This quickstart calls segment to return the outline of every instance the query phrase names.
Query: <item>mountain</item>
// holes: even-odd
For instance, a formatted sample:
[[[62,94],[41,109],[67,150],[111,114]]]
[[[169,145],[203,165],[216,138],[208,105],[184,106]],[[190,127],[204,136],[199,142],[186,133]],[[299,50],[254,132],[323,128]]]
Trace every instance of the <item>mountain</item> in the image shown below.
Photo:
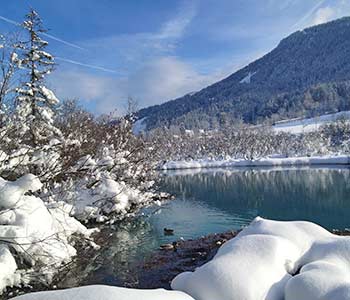
[[[242,121],[254,124],[268,120],[272,122],[287,118],[302,117],[311,117],[323,114],[346,110],[350,110],[350,16],[327,23],[309,28],[294,33],[282,40],[276,48],[264,56],[226,78],[202,90],[162,104],[143,109],[138,112],[138,118],[142,120],[147,129],[163,126],[177,125],[187,128],[210,128],[217,127],[228,122]]]

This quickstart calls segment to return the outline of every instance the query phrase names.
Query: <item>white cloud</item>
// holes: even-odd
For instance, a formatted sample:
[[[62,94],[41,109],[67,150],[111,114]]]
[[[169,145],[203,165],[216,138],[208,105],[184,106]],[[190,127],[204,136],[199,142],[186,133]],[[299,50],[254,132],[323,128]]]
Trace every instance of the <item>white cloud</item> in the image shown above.
[[[310,19],[320,7],[324,4],[326,0],[320,0],[309,10],[292,26],[292,30],[296,29],[300,29],[300,27],[305,27],[306,22],[308,26],[312,25],[308,22]]]
[[[110,64],[108,70],[115,69],[120,73],[127,74],[121,77],[93,74],[87,68],[70,68],[68,72],[66,65],[53,76],[52,83],[56,88],[56,92],[60,98],[68,98],[75,97],[88,102],[96,102],[97,113],[109,112],[115,109],[122,110],[125,106],[125,102],[128,96],[134,97],[139,103],[140,107],[156,104],[181,96],[187,93],[201,88],[215,81],[216,77],[199,74],[188,64],[171,55],[179,42],[186,33],[187,28],[197,13],[195,2],[183,2],[183,4],[175,14],[173,18],[164,23],[158,31],[107,37],[81,42],[89,50],[84,59],[80,58],[78,63],[74,60],[69,61],[84,66],[97,65],[101,59]],[[124,65],[115,66],[117,61],[124,61]],[[80,63],[84,60],[89,60],[91,64]],[[60,59],[63,63],[67,60]]]
[[[148,105],[158,104],[167,100],[173,99],[184,95],[184,94],[198,90],[212,83],[217,79],[215,75],[202,75],[196,72],[190,65],[185,63],[174,57],[163,57],[146,64],[134,74],[131,75],[128,80],[128,93],[135,96],[141,102],[143,106]]]
[[[332,7],[328,6],[327,7],[323,7],[317,10],[314,15],[311,25],[317,25],[328,22],[335,18],[336,16],[336,12]]]
[[[175,57],[168,56],[155,59],[146,63],[140,68],[127,77],[121,78],[115,78],[87,73],[81,70],[67,71],[58,71],[52,77],[51,83],[55,88],[56,94],[62,99],[75,97],[80,100],[96,104],[96,109],[98,113],[107,113],[116,109],[121,113],[125,107],[127,97],[132,96],[138,103],[140,107],[143,107],[156,104],[182,96],[190,92],[199,90],[221,79],[227,75],[227,72],[220,71],[210,75],[203,75],[195,71],[193,67]]]
[[[63,99],[76,98],[82,101],[87,102],[93,102],[99,99],[103,99],[111,97],[113,90],[115,94],[118,88],[112,88],[116,81],[116,80],[110,77],[104,76],[100,76],[93,74],[88,73],[81,70],[73,70],[65,71],[58,71],[54,73],[50,79],[51,85],[53,86],[56,93],[59,98]]]
[[[175,17],[164,24],[163,25],[158,33],[154,35],[154,38],[159,39],[166,39],[173,38],[177,39],[182,37],[184,34],[186,29],[189,25],[197,13],[196,6],[194,2],[187,1],[189,2],[184,2],[183,6],[180,7],[179,11]]]
[[[172,18],[160,25],[159,29],[153,32],[140,32],[131,34],[113,35],[79,42],[90,51],[86,54],[86,58],[90,64],[97,65],[100,63],[96,60],[102,59],[112,64],[117,61],[124,61],[129,69],[131,63],[137,63],[159,56],[172,55],[176,49],[178,43],[185,35],[190,24],[197,14],[197,7],[194,1],[184,1]]]
[[[311,10],[298,21],[293,27],[297,28],[301,27],[305,27],[322,24],[345,16],[349,16],[350,12],[350,1],[346,0],[338,0],[330,1],[322,0],[315,5]],[[322,6],[327,2],[328,6]]]

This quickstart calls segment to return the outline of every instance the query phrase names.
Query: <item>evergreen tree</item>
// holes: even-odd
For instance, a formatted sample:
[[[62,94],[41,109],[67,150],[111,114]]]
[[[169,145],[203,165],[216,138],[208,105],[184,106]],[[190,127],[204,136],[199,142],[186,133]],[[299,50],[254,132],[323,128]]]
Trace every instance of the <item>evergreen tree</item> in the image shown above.
[[[25,80],[17,90],[16,105],[16,124],[19,125],[18,132],[21,137],[22,143],[34,147],[41,146],[49,143],[53,139],[60,139],[61,135],[60,131],[53,125],[54,108],[59,102],[53,92],[45,86],[45,77],[53,71],[55,65],[53,56],[44,50],[49,44],[41,38],[40,34],[46,32],[42,25],[42,21],[36,11],[31,9],[22,25],[29,39],[25,41],[20,42],[21,53],[15,59],[16,63],[25,71]]]

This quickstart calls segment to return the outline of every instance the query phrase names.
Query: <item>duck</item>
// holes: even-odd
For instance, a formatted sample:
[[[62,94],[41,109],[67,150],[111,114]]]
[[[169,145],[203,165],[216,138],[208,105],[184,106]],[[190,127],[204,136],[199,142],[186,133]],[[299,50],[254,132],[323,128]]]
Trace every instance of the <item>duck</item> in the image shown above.
[[[177,247],[178,243],[177,242],[173,242],[173,243],[164,244],[160,245],[160,249],[163,250],[174,250],[175,252],[177,251]]]
[[[166,228],[162,229],[164,230],[164,235],[173,235],[174,233],[174,229]]]

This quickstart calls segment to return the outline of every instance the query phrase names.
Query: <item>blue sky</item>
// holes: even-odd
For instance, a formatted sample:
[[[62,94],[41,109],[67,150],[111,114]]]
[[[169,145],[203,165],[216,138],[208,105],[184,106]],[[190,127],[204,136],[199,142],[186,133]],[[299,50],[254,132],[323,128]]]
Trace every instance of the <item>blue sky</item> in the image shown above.
[[[31,0],[5,0],[1,2],[0,19],[0,32],[6,32],[17,28],[10,21],[21,22],[30,5],[39,12],[52,38],[45,38],[50,42],[49,51],[57,57],[58,66],[56,71],[49,80],[49,85],[60,98],[77,98],[89,109],[97,113],[105,113],[116,109],[120,112],[124,110],[127,97],[131,96],[136,99],[140,107],[161,103],[166,101],[200,89],[223,78],[274,48],[282,38],[299,29],[332,20],[350,14],[350,0],[163,0],[65,0],[53,1]]]

